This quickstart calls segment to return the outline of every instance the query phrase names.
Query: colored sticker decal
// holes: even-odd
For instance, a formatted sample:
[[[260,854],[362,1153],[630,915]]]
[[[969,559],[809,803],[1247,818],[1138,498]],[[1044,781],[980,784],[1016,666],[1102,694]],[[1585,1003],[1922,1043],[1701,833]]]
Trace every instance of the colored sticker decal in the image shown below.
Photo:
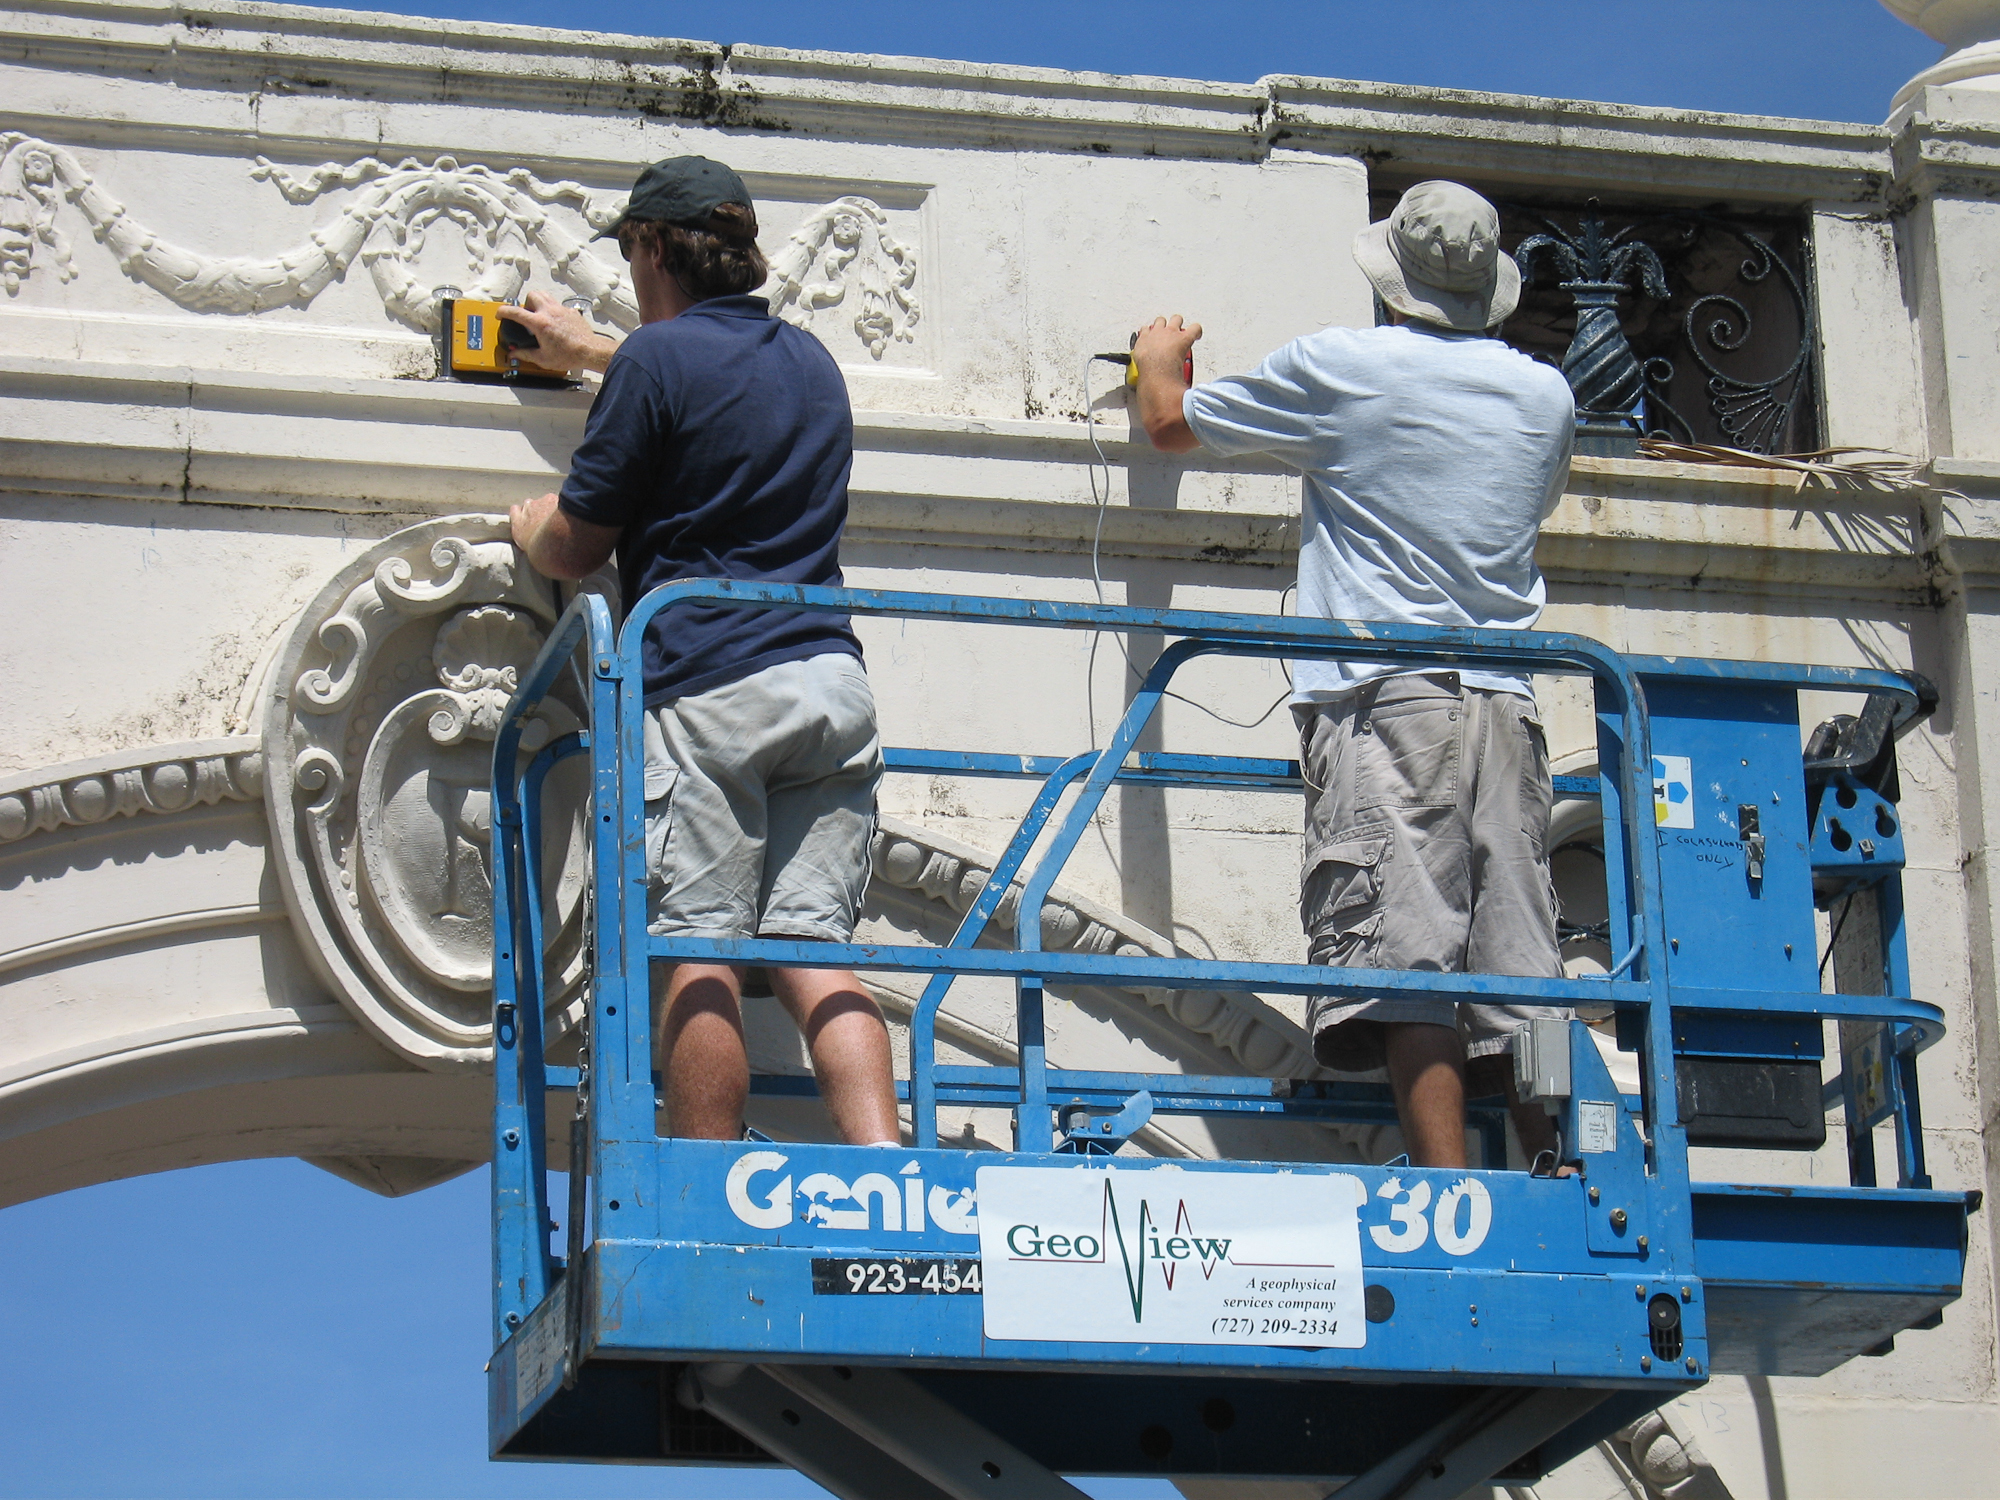
[[[468,314],[466,321],[466,348],[471,351],[482,351],[484,344],[484,317],[480,314]]]
[[[1691,761],[1689,757],[1656,755],[1652,759],[1653,791],[1657,826],[1665,828],[1691,829],[1695,826],[1693,806]]]
[[[1190,1172],[1180,1168],[990,1168],[977,1171],[985,1333],[990,1339],[1362,1348],[1366,1343],[1359,1217],[1365,1187],[1351,1174],[1229,1174]]]
[[[1887,1028],[1880,1022],[1843,1020],[1839,1025],[1844,1065],[1853,1093],[1852,1109],[1862,1128],[1872,1127],[1893,1113],[1894,1101],[1890,1093],[1888,1073]]]

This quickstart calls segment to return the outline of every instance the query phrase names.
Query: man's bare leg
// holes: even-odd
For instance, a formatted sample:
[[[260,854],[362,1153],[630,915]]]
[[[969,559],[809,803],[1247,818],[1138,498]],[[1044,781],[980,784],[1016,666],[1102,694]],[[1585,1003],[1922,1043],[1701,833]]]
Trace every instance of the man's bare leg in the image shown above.
[[[1504,1092],[1518,1139],[1531,1167],[1543,1152],[1556,1153],[1560,1144],[1554,1122],[1539,1100],[1521,1100],[1515,1086],[1512,1054],[1500,1054],[1471,1060],[1467,1066],[1469,1086],[1475,1098]],[[1558,1165],[1555,1175],[1572,1175],[1572,1169]]]
[[[899,1141],[900,1137],[887,1026],[877,1005],[852,972],[822,969],[773,969],[769,971],[773,990],[788,1009],[805,1038],[822,1095],[835,1126],[846,1143],[862,1145]]]
[[[735,966],[682,963],[671,969],[657,1012],[656,1051],[664,1081],[668,1126],[677,1137],[733,1141],[742,1137],[744,1107],[748,1094],[748,1065],[740,1012],[741,970]]]
[[[1462,1168],[1468,1165],[1465,1143],[1465,1058],[1463,1044],[1455,1027],[1416,1023],[1388,1023],[1383,1028],[1386,1060],[1408,1153],[1414,1166]]]

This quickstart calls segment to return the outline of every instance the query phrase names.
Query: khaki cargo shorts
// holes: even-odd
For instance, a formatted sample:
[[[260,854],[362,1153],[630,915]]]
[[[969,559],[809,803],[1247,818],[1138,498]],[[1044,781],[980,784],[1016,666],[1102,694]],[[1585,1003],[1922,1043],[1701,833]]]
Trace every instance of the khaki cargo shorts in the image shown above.
[[[1546,743],[1531,700],[1517,694],[1462,687],[1452,672],[1381,678],[1332,703],[1296,706],[1307,799],[1300,913],[1314,965],[1561,978],[1554,900],[1546,850],[1552,795]],[[1339,1071],[1363,1071],[1383,1065],[1381,1023],[1456,1025],[1471,1057],[1503,1053],[1529,1018],[1569,1015],[1560,1008],[1396,998],[1345,1000],[1319,996],[1308,1012],[1316,1059]]]
[[[647,712],[645,784],[650,933],[658,936],[787,937],[850,942],[867,885],[882,763],[872,693],[862,662],[848,653],[825,653],[801,660],[782,662],[705,692],[673,699]]]

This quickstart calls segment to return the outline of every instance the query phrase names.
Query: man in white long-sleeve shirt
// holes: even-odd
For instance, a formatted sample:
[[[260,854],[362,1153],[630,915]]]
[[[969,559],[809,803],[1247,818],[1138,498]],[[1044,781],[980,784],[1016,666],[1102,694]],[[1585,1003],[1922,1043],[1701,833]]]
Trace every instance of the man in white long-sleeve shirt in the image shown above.
[[[1139,418],[1158,449],[1270,454],[1303,473],[1300,613],[1330,619],[1529,629],[1546,598],[1534,554],[1539,525],[1563,493],[1571,452],[1575,408],[1564,376],[1487,336],[1518,304],[1520,272],[1498,246],[1498,215],[1488,201],[1457,183],[1425,182],[1408,191],[1390,218],[1361,231],[1353,251],[1388,313],[1388,326],[1311,333],[1277,350],[1253,372],[1186,389],[1179,372],[1201,328],[1158,319],[1136,343]],[[1313,964],[1560,977],[1546,844],[1551,798],[1546,746],[1528,679],[1506,672],[1421,670],[1386,662],[1295,662],[1295,698],[1307,795],[1301,910]],[[1339,1070],[1387,1066],[1411,1158],[1419,1165],[1463,1167],[1467,1060],[1481,1093],[1507,1086],[1510,1037],[1536,1012],[1527,1007],[1386,998],[1348,1002],[1320,996],[1310,1014],[1316,1057]],[[1555,1145],[1547,1116],[1531,1106],[1513,1112],[1530,1155]]]

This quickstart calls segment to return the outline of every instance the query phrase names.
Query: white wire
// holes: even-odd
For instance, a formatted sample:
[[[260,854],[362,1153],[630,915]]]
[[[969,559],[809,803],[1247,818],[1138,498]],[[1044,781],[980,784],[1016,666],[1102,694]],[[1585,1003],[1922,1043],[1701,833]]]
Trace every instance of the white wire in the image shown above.
[[[1096,601],[1101,607],[1105,602],[1103,580],[1101,574],[1101,538],[1112,487],[1112,467],[1100,444],[1090,395],[1090,368],[1098,356],[1084,356],[1082,379],[1083,410],[1095,461],[1087,470],[1096,513],[1091,550],[1091,569]],[[1169,689],[1163,696],[1173,698],[1229,726],[1250,729],[1258,727],[1292,696],[1293,686],[1289,662],[1280,656],[1279,663],[1288,687],[1255,721],[1233,720],[1201,703]],[[1145,677],[1132,662],[1121,631],[1116,638],[1118,649],[1133,680],[1143,682]],[[1087,683],[1094,681],[1094,662],[1101,630],[1094,632],[1087,670]],[[1296,587],[1296,579],[1281,592],[1278,613],[1285,614],[1285,600]],[[1095,749],[1096,731],[1094,705],[1088,702],[1092,745]],[[1103,490],[1098,489],[1098,468],[1103,470]]]

